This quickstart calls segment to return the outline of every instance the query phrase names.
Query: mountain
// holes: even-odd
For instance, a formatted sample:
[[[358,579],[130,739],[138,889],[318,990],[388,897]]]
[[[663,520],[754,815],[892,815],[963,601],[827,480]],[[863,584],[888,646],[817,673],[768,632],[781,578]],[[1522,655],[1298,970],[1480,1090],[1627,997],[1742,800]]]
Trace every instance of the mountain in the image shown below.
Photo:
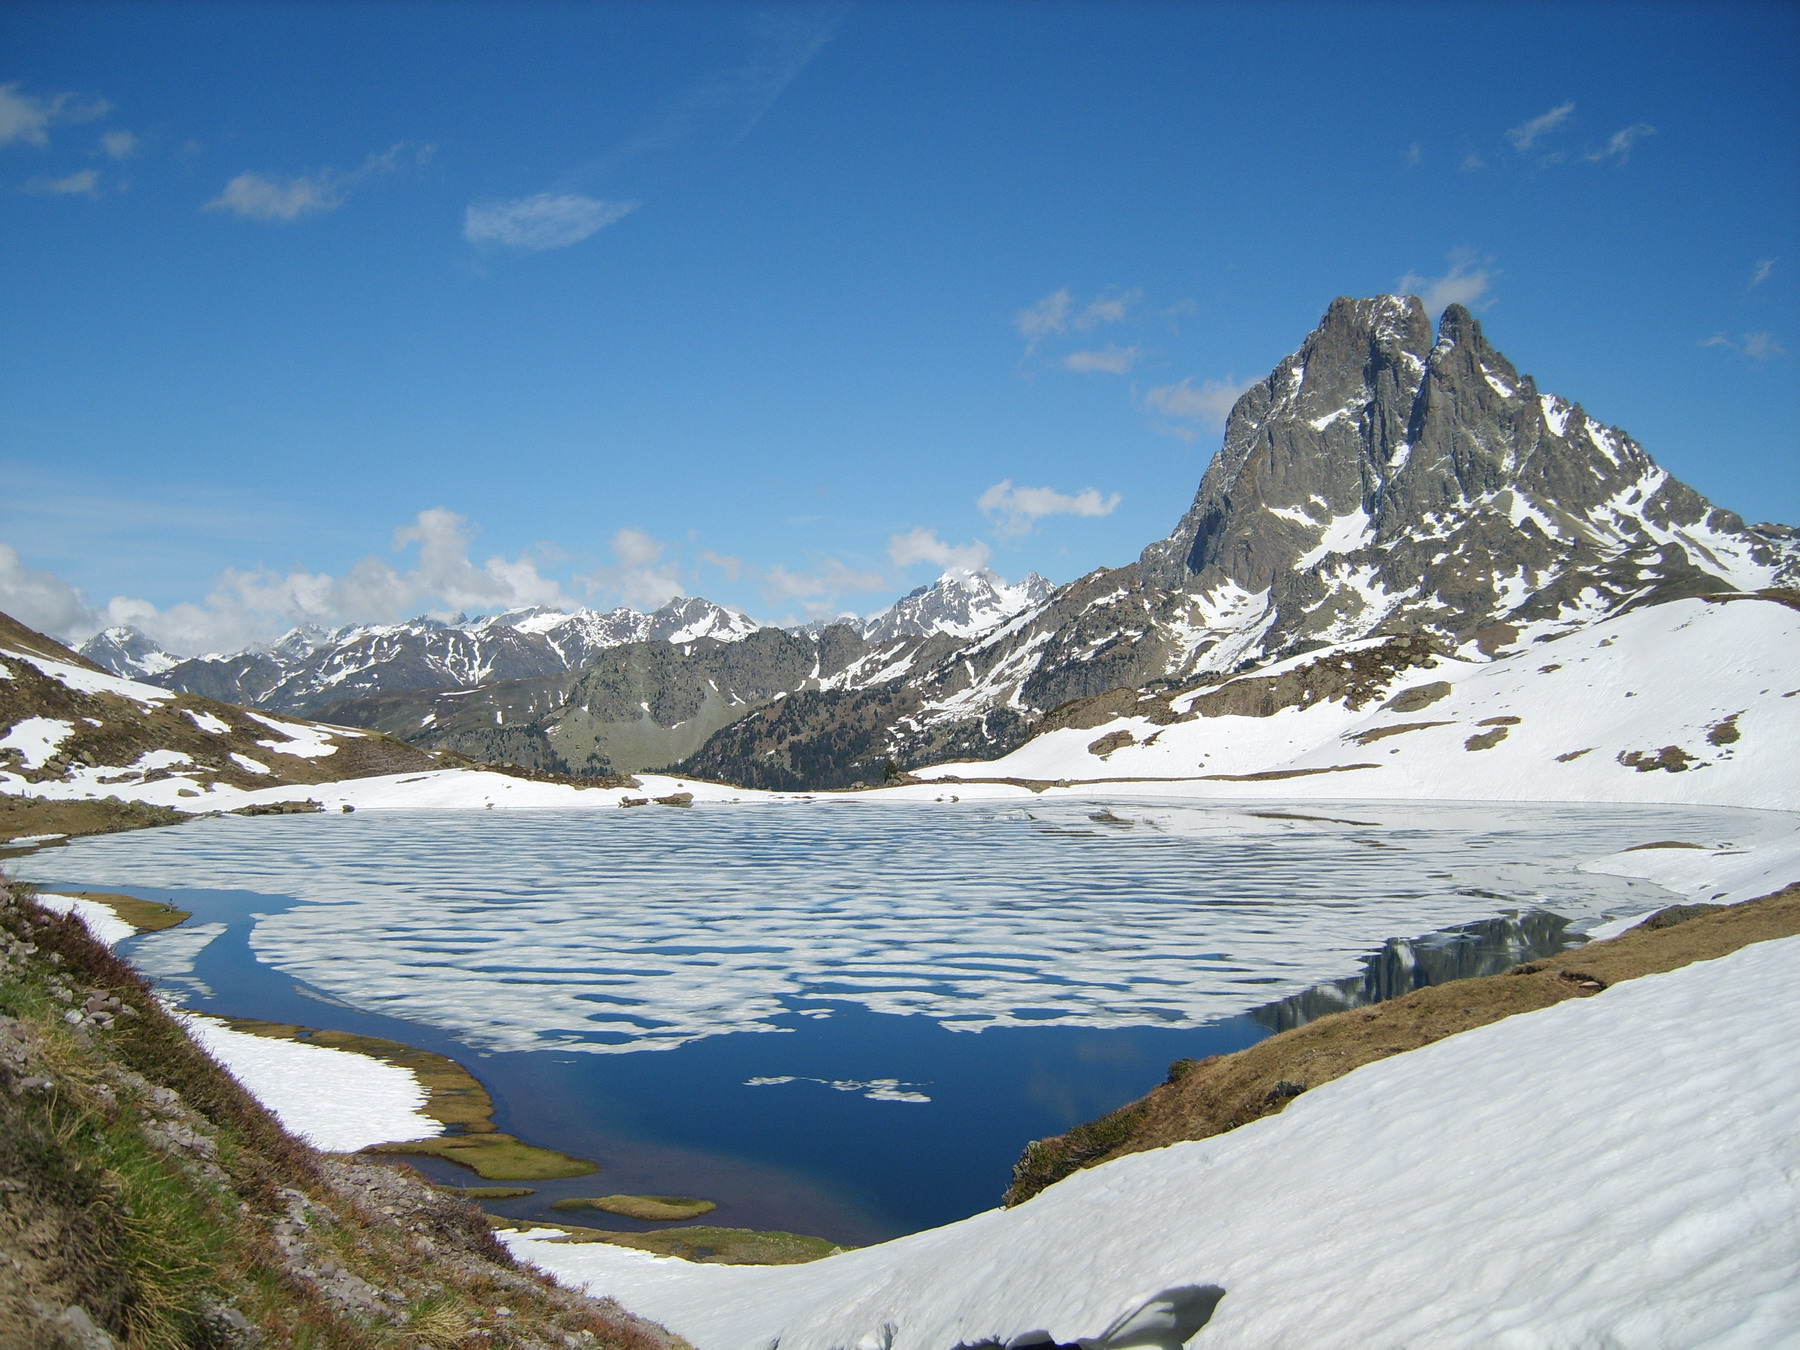
[[[1262,663],[1368,638],[1410,634],[1463,659],[1485,660],[1638,606],[1682,597],[1793,585],[1800,576],[1800,534],[1785,525],[1748,525],[1667,475],[1626,432],[1593,419],[1579,404],[1543,393],[1490,344],[1466,308],[1449,306],[1435,334],[1417,298],[1337,299],[1299,349],[1238,400],[1192,505],[1169,536],[1148,546],[1136,564],[1081,577],[1000,627],[944,650],[902,652],[880,672],[863,662],[717,734],[681,767],[697,775],[768,788],[846,786],[947,757],[990,759],[1020,745],[1052,708],[1115,690],[1214,682]]]
[[[43,635],[0,614],[0,796],[57,802],[73,810],[126,799],[189,812],[241,804],[244,793],[294,785],[303,799],[305,786],[328,781],[433,770],[443,766],[436,755],[380,734],[261,713],[115,676]]]
[[[460,617],[448,622],[422,617],[395,624],[295,629],[269,647],[181,660],[164,653],[134,628],[110,628],[82,645],[79,653],[110,671],[175,690],[265,709],[311,714],[344,700],[393,691],[463,689],[579,668],[601,651],[633,642],[736,641],[760,629],[749,617],[696,597],[678,597],[650,614],[623,608],[606,613],[584,609],[570,613],[536,606],[471,620]]]
[[[1008,584],[986,568],[972,571],[947,573],[929,586],[918,587],[888,609],[861,623],[862,636],[873,643],[883,643],[897,638],[943,634],[966,639],[991,630],[1015,615],[1039,605],[1055,591],[1053,585],[1034,571],[1017,584]]]

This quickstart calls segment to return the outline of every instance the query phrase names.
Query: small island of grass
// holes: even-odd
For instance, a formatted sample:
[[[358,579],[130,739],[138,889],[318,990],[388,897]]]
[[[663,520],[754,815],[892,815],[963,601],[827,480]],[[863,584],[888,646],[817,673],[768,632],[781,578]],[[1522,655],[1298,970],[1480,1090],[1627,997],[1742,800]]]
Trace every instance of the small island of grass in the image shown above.
[[[550,1208],[557,1210],[595,1209],[644,1221],[678,1221],[696,1218],[718,1208],[714,1202],[686,1197],[635,1195],[610,1195],[599,1197],[569,1197],[552,1202]]]

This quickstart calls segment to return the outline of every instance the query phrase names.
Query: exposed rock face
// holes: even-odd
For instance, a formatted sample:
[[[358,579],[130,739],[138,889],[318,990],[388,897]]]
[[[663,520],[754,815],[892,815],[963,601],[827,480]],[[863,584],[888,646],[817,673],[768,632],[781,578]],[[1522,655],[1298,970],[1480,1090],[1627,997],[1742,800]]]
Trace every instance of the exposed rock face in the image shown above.
[[[1439,649],[1490,655],[1510,644],[1578,628],[1633,605],[1703,593],[1792,585],[1800,576],[1800,541],[1787,526],[1748,526],[1661,471],[1626,433],[1593,420],[1580,406],[1543,393],[1492,347],[1466,309],[1450,306],[1434,338],[1422,304],[1410,296],[1336,300],[1306,342],[1233,407],[1223,443],[1179,525],[1131,566],[1088,574],[996,629],[946,651],[918,648],[876,673],[866,661],[765,717],[736,726],[690,761],[691,770],[764,786],[802,761],[825,783],[878,781],[889,760],[908,768],[956,753],[986,758],[1014,747],[1056,706],[1116,689],[1207,681],[1306,649],[1388,634],[1421,636]]]
[[[990,571],[983,569],[972,572],[946,574],[933,584],[915,589],[887,610],[862,624],[863,637],[878,644],[902,637],[942,634],[966,638],[988,631],[1016,615],[1043,602],[1056,588],[1036,572],[1027,575],[1021,582],[1010,585]]]

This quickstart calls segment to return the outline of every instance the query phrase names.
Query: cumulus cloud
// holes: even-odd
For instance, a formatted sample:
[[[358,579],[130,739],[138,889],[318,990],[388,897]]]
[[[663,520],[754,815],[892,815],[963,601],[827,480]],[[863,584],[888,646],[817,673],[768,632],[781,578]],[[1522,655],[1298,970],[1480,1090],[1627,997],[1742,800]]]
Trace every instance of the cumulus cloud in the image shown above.
[[[112,107],[105,99],[69,93],[42,98],[21,93],[17,82],[0,85],[0,147],[17,141],[40,146],[48,144],[50,128],[55,125],[89,122],[104,117]]]
[[[112,159],[121,160],[131,157],[139,147],[139,137],[131,131],[120,129],[107,132],[101,137],[102,150]]]
[[[1144,394],[1143,401],[1147,406],[1176,421],[1196,423],[1210,430],[1221,429],[1231,409],[1241,395],[1255,381],[1239,381],[1233,378],[1204,380],[1196,385],[1191,377],[1174,384],[1153,387]],[[1170,427],[1171,431],[1187,440],[1195,439],[1192,429]]]
[[[1395,282],[1398,293],[1417,295],[1434,318],[1452,303],[1474,306],[1486,295],[1498,273],[1485,266],[1476,266],[1474,260],[1467,256],[1452,256],[1448,270],[1442,275],[1429,278],[1410,271]]]
[[[97,613],[78,590],[53,573],[27,567],[15,548],[0,542],[0,610],[30,627],[56,636],[71,635],[86,636],[100,628]]]
[[[1765,363],[1787,354],[1787,349],[1769,332],[1747,332],[1738,339],[1734,339],[1721,332],[1703,340],[1700,345],[1704,348],[1722,347],[1735,352],[1759,364]]]
[[[897,566],[908,566],[923,562],[938,567],[947,573],[968,574],[984,568],[990,555],[989,546],[978,540],[960,545],[951,545],[940,539],[934,531],[922,527],[890,537],[887,550],[890,560]]]
[[[1002,537],[1017,537],[1031,532],[1039,519],[1054,515],[1097,517],[1109,515],[1122,500],[1119,494],[1103,494],[1091,487],[1071,495],[1046,487],[1021,487],[1006,479],[989,487],[978,499],[977,506],[995,524],[996,532]]]
[[[1768,279],[1777,260],[1773,258],[1759,259],[1756,264],[1750,281],[1746,289],[1755,289]]]
[[[71,174],[65,177],[53,179],[35,178],[25,184],[24,191],[36,195],[98,197],[99,172],[93,169],[86,169]]]
[[[367,180],[427,164],[436,148],[402,142],[368,156],[362,165],[348,172],[325,167],[312,173],[285,177],[245,171],[229,181],[218,197],[206,203],[204,209],[227,212],[244,219],[267,223],[287,223],[340,208],[348,199],[350,191]]]
[[[1138,346],[1122,347],[1109,343],[1105,348],[1072,352],[1065,356],[1062,363],[1066,369],[1083,373],[1125,374],[1130,371],[1142,354],[1142,349]]]
[[[541,251],[564,248],[580,242],[637,210],[639,202],[596,199],[572,193],[542,193],[516,199],[472,204],[466,209],[463,236],[469,243],[498,245],[525,251]]]
[[[1638,123],[1615,132],[1603,147],[1586,153],[1583,158],[1589,162],[1604,162],[1610,160],[1622,164],[1628,160],[1633,145],[1645,137],[1656,134],[1658,128],[1645,123]]]
[[[614,562],[577,578],[591,593],[613,597],[625,604],[646,609],[653,609],[684,593],[684,583],[679,558],[670,556],[670,545],[635,527],[624,527],[615,532],[611,541]]]
[[[1521,153],[1529,151],[1546,135],[1563,123],[1575,110],[1575,103],[1571,100],[1551,109],[1505,132],[1507,140]]]
[[[238,650],[299,625],[335,626],[346,623],[396,620],[418,614],[507,609],[532,605],[571,606],[575,604],[530,556],[491,557],[477,564],[469,555],[475,532],[464,516],[434,507],[395,531],[391,546],[404,558],[364,557],[339,575],[297,569],[228,569],[217,577],[204,600],[164,606],[126,595],[91,605],[74,587],[50,573],[26,568],[13,548],[0,544],[0,609],[59,637],[77,642],[104,627],[129,623],[175,654]]]

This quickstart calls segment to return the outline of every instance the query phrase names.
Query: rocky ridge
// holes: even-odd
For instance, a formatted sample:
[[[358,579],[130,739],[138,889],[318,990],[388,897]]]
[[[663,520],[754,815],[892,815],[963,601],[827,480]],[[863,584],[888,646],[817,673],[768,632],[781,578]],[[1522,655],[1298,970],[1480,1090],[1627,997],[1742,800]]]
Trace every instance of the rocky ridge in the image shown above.
[[[682,767],[754,787],[848,786],[945,757],[992,758],[1020,744],[1054,707],[1114,690],[1208,684],[1273,660],[1369,638],[1408,635],[1477,661],[1639,606],[1689,596],[1791,586],[1800,573],[1800,533],[1783,525],[1747,525],[1666,474],[1627,433],[1593,419],[1580,405],[1543,393],[1492,347],[1466,308],[1449,306],[1435,335],[1417,298],[1337,299],[1299,349],[1238,400],[1192,505],[1168,537],[1150,545],[1135,564],[1082,576],[1027,613],[950,650],[904,652],[879,672],[861,662],[720,733]]]

